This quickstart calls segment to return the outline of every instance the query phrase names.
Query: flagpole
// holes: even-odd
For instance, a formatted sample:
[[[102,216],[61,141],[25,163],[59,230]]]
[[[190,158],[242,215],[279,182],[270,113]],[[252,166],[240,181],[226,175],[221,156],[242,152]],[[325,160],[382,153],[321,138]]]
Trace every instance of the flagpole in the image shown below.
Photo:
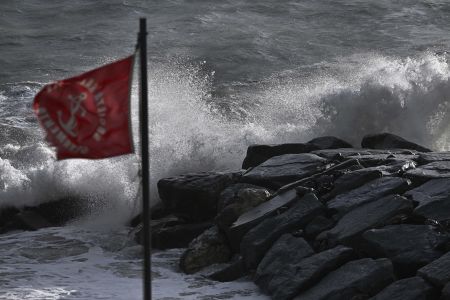
[[[148,117],[148,98],[147,75],[147,41],[146,18],[140,18],[140,28],[138,41],[140,58],[140,95],[141,99],[140,114],[141,153],[142,163],[142,176],[143,210],[142,217],[143,215],[144,255],[144,271],[143,286],[144,300],[151,300],[151,239],[150,216],[150,193],[149,170],[150,166],[149,161],[149,140]]]

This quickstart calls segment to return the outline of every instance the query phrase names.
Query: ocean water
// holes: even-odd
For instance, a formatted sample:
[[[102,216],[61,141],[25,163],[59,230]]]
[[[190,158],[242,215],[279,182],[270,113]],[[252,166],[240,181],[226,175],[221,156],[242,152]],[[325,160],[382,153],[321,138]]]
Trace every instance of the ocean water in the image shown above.
[[[247,146],[254,143],[302,142],[321,135],[335,135],[357,145],[364,134],[385,131],[392,132],[436,150],[450,150],[450,74],[448,53],[450,46],[450,2],[442,0],[421,0],[379,1],[359,0],[247,1],[243,0],[87,1],[2,0],[0,4],[0,208],[32,206],[66,196],[78,196],[90,202],[91,213],[61,228],[53,228],[31,232],[19,232],[0,237],[0,299],[140,299],[140,249],[133,241],[125,224],[140,209],[137,170],[139,161],[136,155],[96,161],[78,160],[55,161],[54,152],[44,141],[31,107],[33,97],[45,83],[75,75],[128,55],[134,51],[139,17],[147,16],[148,30],[149,95],[152,202],[158,201],[155,185],[159,178],[188,172],[239,169]],[[183,276],[177,272],[176,262],[181,250],[154,253],[155,266],[154,291],[156,299],[265,299],[250,281],[227,284],[212,283],[199,276]],[[137,124],[137,96],[135,83],[133,96],[133,123]]]

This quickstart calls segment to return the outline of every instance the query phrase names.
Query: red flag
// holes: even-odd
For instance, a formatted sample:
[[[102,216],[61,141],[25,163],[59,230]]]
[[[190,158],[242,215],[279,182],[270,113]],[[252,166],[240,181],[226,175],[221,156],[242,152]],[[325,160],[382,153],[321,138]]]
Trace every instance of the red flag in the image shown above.
[[[33,107],[42,126],[46,131],[48,141],[57,148],[57,159],[76,158],[86,158],[97,159],[115,156],[133,152],[130,115],[130,104],[131,82],[133,63],[133,56],[129,57],[93,70],[75,77],[59,81],[45,86],[35,97]]]

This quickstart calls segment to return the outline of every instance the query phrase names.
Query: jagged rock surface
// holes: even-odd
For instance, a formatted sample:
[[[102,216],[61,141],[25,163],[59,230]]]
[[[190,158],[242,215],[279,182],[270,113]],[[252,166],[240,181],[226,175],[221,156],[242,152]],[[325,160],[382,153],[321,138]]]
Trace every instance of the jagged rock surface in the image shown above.
[[[295,298],[295,300],[326,300],[363,299],[374,295],[394,280],[391,262],[387,259],[381,259],[375,260],[368,258],[358,260],[349,262],[338,269],[328,274],[318,283]]]
[[[411,277],[394,282],[379,293],[374,297],[370,298],[370,300],[432,300],[437,299],[437,291],[428,283],[420,277]]]

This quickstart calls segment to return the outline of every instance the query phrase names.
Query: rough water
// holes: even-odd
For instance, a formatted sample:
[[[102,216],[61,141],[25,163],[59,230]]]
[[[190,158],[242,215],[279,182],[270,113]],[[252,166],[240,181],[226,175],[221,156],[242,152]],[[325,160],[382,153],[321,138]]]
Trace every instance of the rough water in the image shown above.
[[[155,182],[162,177],[195,171],[239,169],[247,146],[253,143],[301,142],[320,135],[335,135],[356,145],[363,135],[374,132],[389,131],[435,150],[450,150],[450,72],[447,52],[450,47],[450,2],[433,0],[371,1],[367,0],[249,1],[239,0],[217,1],[190,0],[154,1],[48,1],[2,0],[0,8],[0,206],[30,206],[68,196],[78,196],[89,200],[92,208],[90,214],[66,227],[15,233],[0,237],[0,299],[139,299],[141,294],[140,249],[132,240],[125,223],[139,211],[137,169],[138,159],[133,155],[99,161],[71,160],[56,162],[53,150],[46,145],[31,109],[32,98],[45,83],[75,75],[134,52],[139,17],[146,16],[148,22],[152,198],[157,202]],[[200,276],[183,276],[177,272],[176,259],[180,250],[154,253],[155,266],[154,293],[156,299],[265,299],[251,282],[219,284],[206,281]],[[137,95],[134,91],[132,99],[136,109]]]

